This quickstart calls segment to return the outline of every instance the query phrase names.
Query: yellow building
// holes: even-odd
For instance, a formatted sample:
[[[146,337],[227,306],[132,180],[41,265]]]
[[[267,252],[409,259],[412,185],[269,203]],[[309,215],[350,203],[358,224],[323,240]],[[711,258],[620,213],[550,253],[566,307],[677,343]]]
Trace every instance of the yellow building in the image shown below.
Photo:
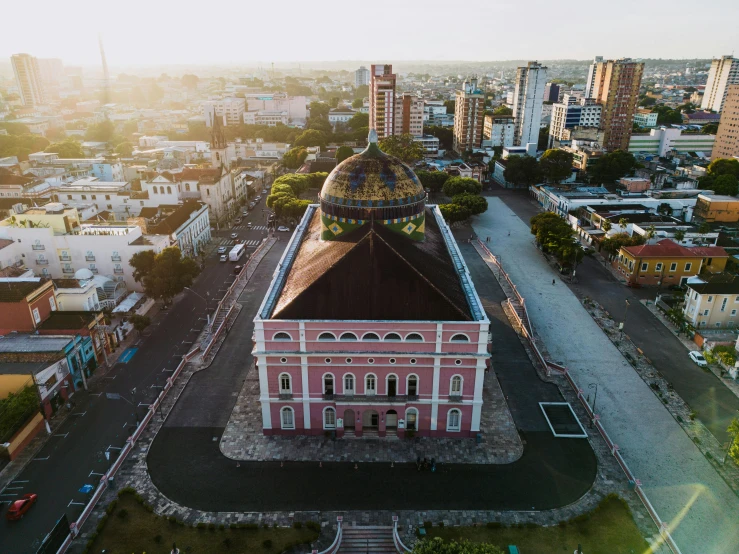
[[[643,245],[622,247],[619,253],[619,257],[614,261],[614,266],[627,280],[629,286],[661,286],[673,284],[682,284],[690,277],[697,275],[702,272],[717,273],[724,271],[729,256],[722,247],[696,247],[690,248],[684,247],[668,239],[664,239],[653,245]]]
[[[735,222],[739,221],[739,198],[732,196],[710,195],[699,194],[698,198],[695,206],[693,216],[707,222]]]
[[[729,282],[710,282],[688,283],[683,312],[687,321],[696,328],[736,328],[739,317],[739,281]]]
[[[51,228],[55,234],[67,234],[75,231],[79,231],[81,222],[77,208],[66,207],[60,203],[49,203],[42,207],[29,208],[22,213],[13,215],[1,221],[0,225],[5,226],[35,228]]]

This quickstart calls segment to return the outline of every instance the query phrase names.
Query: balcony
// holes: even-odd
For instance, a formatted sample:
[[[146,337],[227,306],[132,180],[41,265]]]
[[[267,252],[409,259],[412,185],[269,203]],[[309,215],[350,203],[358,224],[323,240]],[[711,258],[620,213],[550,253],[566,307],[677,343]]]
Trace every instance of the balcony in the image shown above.
[[[74,274],[75,272],[74,268],[70,267],[63,267],[62,269],[62,273],[67,274]]]
[[[123,275],[124,272],[122,268],[114,268],[114,274],[121,275]]]
[[[119,262],[121,261],[121,257],[118,255],[115,255],[111,256],[111,261],[115,262]]]
[[[455,394],[451,395],[451,393],[448,397],[449,402],[457,403],[461,403],[462,402],[462,398],[461,394]]]
[[[85,255],[85,260],[89,262],[93,262],[96,261],[96,257],[93,255],[87,255],[86,257]]]
[[[33,245],[32,246],[32,250],[41,251],[45,250],[45,246],[40,244],[35,244]]]
[[[292,400],[293,398],[293,394],[291,393],[280,393],[279,396],[279,400]]]
[[[60,261],[64,261],[68,262],[71,261],[71,256],[67,255],[60,255],[59,258]]]
[[[96,275],[97,273],[98,275],[98,269],[96,268],[89,268],[90,272]]]
[[[49,260],[45,259],[37,259],[36,261],[36,265],[47,265],[49,264]]]
[[[329,395],[323,395],[325,400],[332,400],[336,402],[369,403],[404,403],[418,400],[418,396],[414,395],[395,395],[391,396],[374,394],[365,396],[366,395],[351,395],[346,394],[342,395],[330,395],[333,398],[325,398]]]

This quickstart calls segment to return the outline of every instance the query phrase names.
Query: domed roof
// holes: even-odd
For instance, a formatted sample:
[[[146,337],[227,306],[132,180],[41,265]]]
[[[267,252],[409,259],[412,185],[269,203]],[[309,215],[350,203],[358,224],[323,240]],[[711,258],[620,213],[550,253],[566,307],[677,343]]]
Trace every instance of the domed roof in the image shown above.
[[[342,206],[353,206],[367,208],[411,205],[417,203],[425,198],[425,191],[419,179],[410,167],[397,158],[382,152],[377,144],[377,136],[375,131],[371,129],[368,147],[361,153],[348,158],[336,166],[325,181],[319,197],[325,202]]]
[[[86,268],[82,268],[78,270],[77,270],[74,275],[75,279],[84,280],[92,279],[94,276],[92,272],[88,269]]]

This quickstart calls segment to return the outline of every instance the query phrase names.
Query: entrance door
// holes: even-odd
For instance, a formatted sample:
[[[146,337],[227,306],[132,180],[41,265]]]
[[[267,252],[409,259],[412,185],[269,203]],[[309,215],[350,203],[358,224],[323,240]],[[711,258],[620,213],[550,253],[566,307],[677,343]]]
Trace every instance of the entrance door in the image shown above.
[[[395,376],[392,376],[388,377],[388,396],[391,397],[395,397],[397,393],[397,379]]]
[[[362,417],[362,421],[363,427],[368,428],[377,428],[379,425],[379,415],[377,411],[372,410],[368,410],[363,412]]]
[[[392,428],[393,429],[397,428],[398,416],[396,410],[389,410],[386,414],[386,426],[388,430]]]
[[[348,428],[353,430],[355,427],[355,415],[354,411],[350,409],[346,409],[344,413],[344,428]]]

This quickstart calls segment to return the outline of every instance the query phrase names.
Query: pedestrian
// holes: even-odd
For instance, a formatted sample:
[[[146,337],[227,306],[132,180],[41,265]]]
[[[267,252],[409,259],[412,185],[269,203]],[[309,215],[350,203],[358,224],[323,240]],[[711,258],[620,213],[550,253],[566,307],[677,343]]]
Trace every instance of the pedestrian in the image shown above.
[[[552,284],[554,287],[555,283],[555,279],[552,280]]]
[[[508,231],[508,235],[509,237],[511,233],[509,232],[511,231]]]

